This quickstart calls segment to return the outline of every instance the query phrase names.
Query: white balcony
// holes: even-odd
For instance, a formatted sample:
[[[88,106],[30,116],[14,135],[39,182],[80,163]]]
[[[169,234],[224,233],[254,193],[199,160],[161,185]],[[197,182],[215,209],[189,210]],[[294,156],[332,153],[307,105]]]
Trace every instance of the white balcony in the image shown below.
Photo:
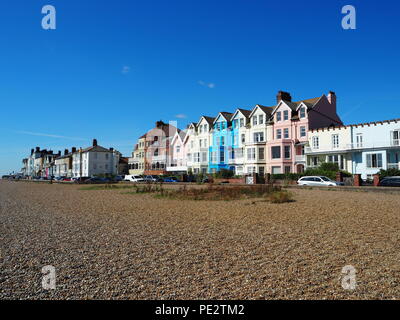
[[[400,168],[400,167],[399,163],[388,163],[387,166],[388,169],[394,169],[399,170]]]
[[[168,166],[166,169],[166,170],[171,172],[178,171],[184,171],[186,172],[187,170],[187,166]]]
[[[304,155],[295,155],[295,161],[298,162],[305,162],[306,160],[306,156]]]

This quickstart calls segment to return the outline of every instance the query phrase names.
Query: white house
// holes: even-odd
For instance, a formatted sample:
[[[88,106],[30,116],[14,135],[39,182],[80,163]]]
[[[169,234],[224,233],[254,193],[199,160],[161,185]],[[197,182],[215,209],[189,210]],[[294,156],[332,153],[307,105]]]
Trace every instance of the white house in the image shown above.
[[[103,174],[118,175],[118,167],[119,161],[121,154],[117,151],[112,148],[107,149],[98,145],[96,140],[94,138],[92,146],[85,149],[80,149],[72,154],[72,177],[89,177],[97,175]]]

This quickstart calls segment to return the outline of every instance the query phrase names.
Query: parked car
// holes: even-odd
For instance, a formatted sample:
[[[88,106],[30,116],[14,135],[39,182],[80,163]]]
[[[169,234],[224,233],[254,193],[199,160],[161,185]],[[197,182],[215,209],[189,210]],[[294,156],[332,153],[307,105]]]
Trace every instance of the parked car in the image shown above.
[[[86,179],[85,182],[86,183],[99,183],[99,184],[103,183],[107,183],[112,182],[110,178],[93,177]]]
[[[133,175],[125,175],[124,181],[137,182],[143,182],[144,180],[141,176]]]
[[[178,179],[175,177],[168,177],[166,178],[165,179],[164,177],[163,182],[167,182],[172,183],[180,182],[179,179]]]
[[[77,177],[73,178],[73,181],[76,183],[84,183],[89,179],[91,178],[89,177]]]
[[[124,181],[125,180],[125,176],[121,175],[117,175],[114,179],[114,181],[119,182],[120,181]]]
[[[57,181],[61,181],[65,178],[67,177],[55,177],[54,181],[55,180]]]
[[[337,182],[330,179],[324,176],[305,176],[300,178],[297,182],[298,185],[305,186],[335,186],[342,185],[342,183]]]
[[[64,177],[63,179],[62,177],[62,180],[59,181],[71,182],[72,180],[72,178],[68,177]]]
[[[160,177],[153,175],[148,175],[143,177],[144,181],[149,182],[162,182],[162,179]]]
[[[385,177],[381,182],[380,180],[379,186],[394,187],[400,187],[400,176],[395,176],[391,177]]]

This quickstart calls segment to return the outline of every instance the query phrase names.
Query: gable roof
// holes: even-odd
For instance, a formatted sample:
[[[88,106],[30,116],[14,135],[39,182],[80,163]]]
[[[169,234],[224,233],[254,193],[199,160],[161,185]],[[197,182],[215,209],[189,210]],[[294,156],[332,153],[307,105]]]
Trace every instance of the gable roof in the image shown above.
[[[82,148],[82,152],[110,152],[112,151],[101,146],[97,145],[98,146],[91,146],[87,148],[83,149]],[[78,149],[77,151],[79,151]]]
[[[258,104],[252,109],[252,110],[250,114],[249,115],[250,118],[258,107],[260,109],[267,115],[267,118],[268,116],[269,118],[272,113],[275,107],[269,107]]]
[[[244,115],[246,119],[248,119],[250,114],[251,114],[251,110],[241,109],[243,108],[237,108],[235,112],[233,114],[230,120],[232,121],[232,120],[239,112],[243,115]]]
[[[214,119],[213,123],[215,123],[217,119],[221,116],[227,121],[230,122],[230,120],[233,114],[228,112],[219,112],[219,113],[215,119]]]
[[[314,98],[302,100],[294,102],[283,100],[282,100],[275,106],[273,111],[271,114],[271,115],[275,113],[279,106],[283,103],[287,105],[293,111],[297,111],[299,106],[303,103],[303,104],[307,106],[307,108],[312,109],[316,104],[322,97],[323,95],[322,96]]]
[[[202,120],[202,119],[206,120],[206,121],[210,126],[211,127],[215,119],[214,117],[206,116],[205,117],[203,114],[197,124],[198,126]]]

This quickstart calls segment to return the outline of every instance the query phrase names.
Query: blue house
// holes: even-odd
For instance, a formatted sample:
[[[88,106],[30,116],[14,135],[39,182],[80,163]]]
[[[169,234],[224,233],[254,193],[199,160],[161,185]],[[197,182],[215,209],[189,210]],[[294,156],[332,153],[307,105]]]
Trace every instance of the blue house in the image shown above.
[[[213,173],[217,172],[222,169],[227,169],[234,170],[234,167],[229,165],[229,153],[232,148],[232,138],[231,121],[232,113],[224,112],[220,112],[213,122],[213,128],[211,132],[211,143],[209,147],[209,165],[208,172]]]

